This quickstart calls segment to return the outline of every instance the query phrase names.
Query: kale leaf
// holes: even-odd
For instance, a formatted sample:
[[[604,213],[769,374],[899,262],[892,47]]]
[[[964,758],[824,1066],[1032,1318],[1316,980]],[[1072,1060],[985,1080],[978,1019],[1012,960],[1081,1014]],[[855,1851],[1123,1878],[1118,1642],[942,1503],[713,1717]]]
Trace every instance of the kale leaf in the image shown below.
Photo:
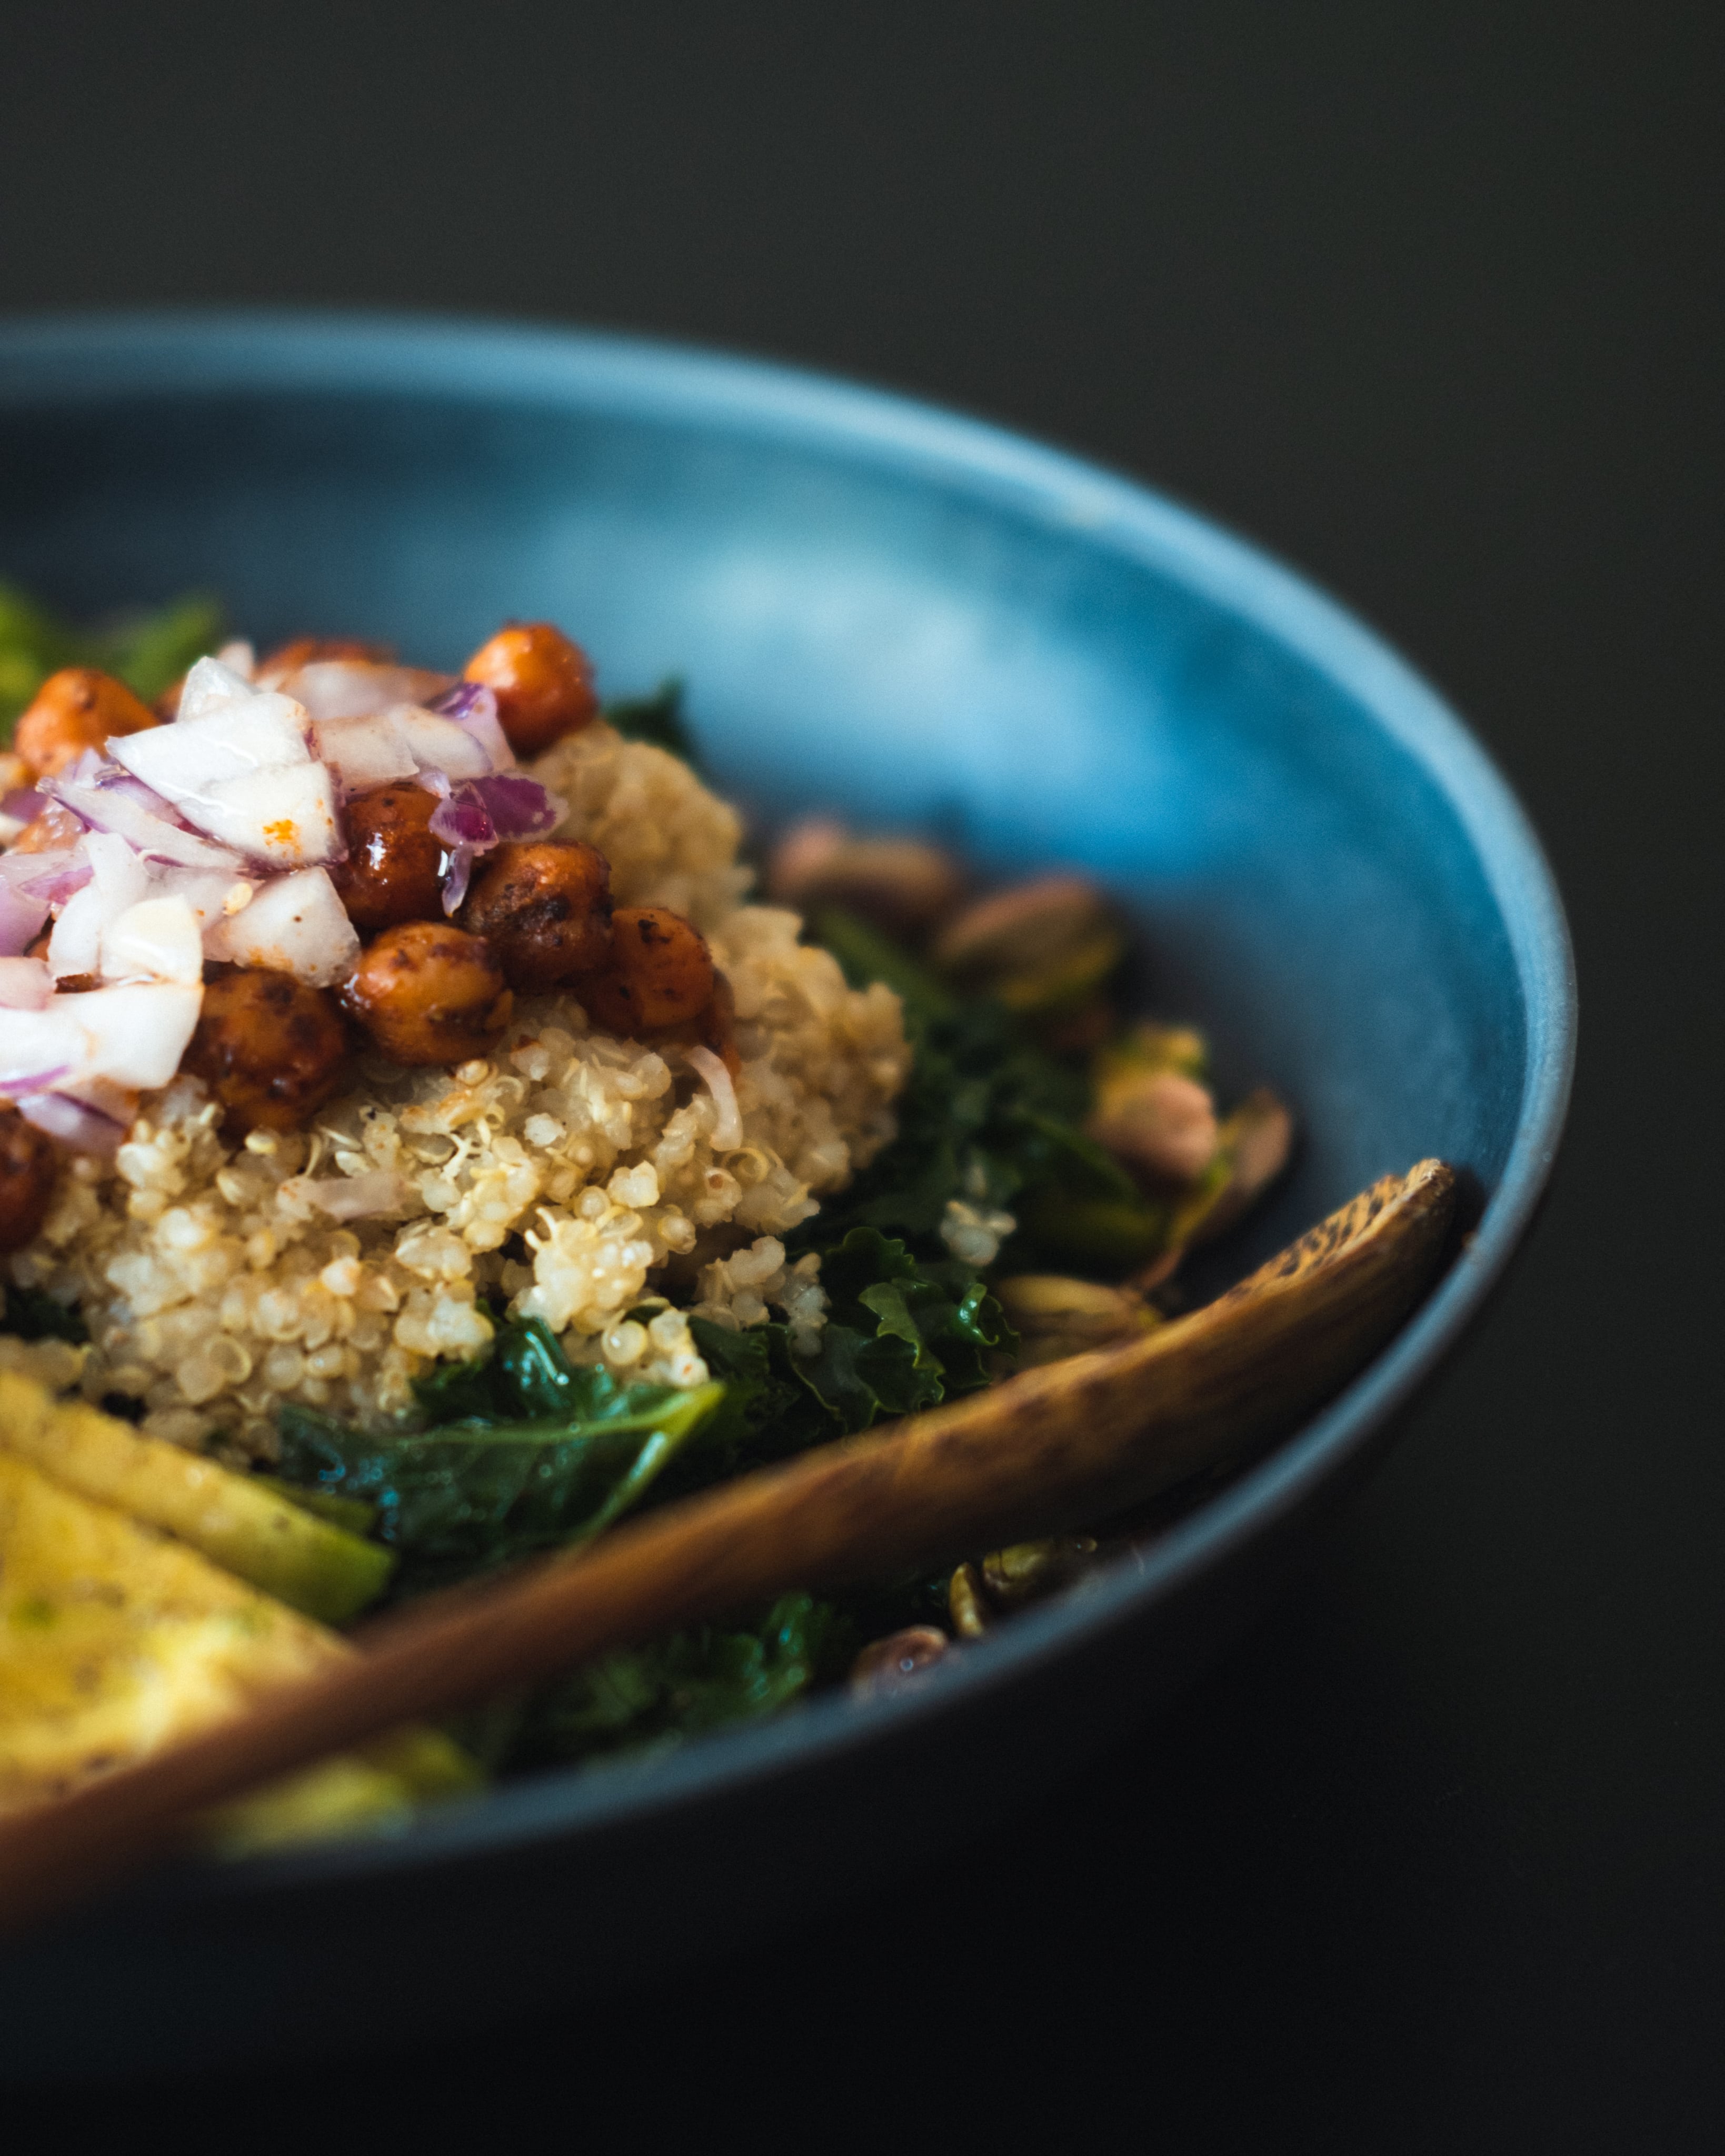
[[[1087,1073],[1038,1046],[1022,1021],[991,998],[959,998],[913,957],[852,916],[829,909],[816,921],[817,936],[839,959],[854,986],[880,979],[901,995],[915,1056],[910,1080],[896,1106],[898,1137],[853,1183],[792,1239],[796,1249],[822,1249],[856,1225],[901,1235],[914,1250],[934,1252],[947,1204],[953,1199],[1011,1210],[1020,1224],[1011,1243],[1014,1266],[1029,1270],[1041,1260],[1118,1273],[1160,1254],[1168,1235],[1168,1211],[1144,1196],[1127,1173],[1081,1129],[1091,1101]]]
[[[282,1479],[316,1493],[374,1507],[374,1533],[400,1555],[392,1595],[413,1595],[531,1553],[592,1538],[639,1502],[666,1466],[708,1423],[724,1395],[716,1382],[690,1389],[621,1382],[603,1368],[572,1368],[544,1327],[531,1320],[505,1327],[488,1360],[439,1373],[422,1389],[439,1419],[417,1434],[373,1435],[295,1404],[279,1414]]]
[[[477,1717],[464,1735],[489,1763],[528,1766],[572,1758],[594,1758],[649,1745],[665,1746],[718,1726],[773,1713],[800,1697],[819,1681],[840,1673],[855,1651],[854,1629],[832,1604],[803,1593],[789,1593],[763,1611],[731,1622],[681,1630],[639,1648],[614,1651],[535,1693]]]
[[[77,1308],[67,1306],[44,1291],[8,1283],[4,1288],[4,1312],[0,1331],[31,1341],[54,1337],[79,1345],[87,1342],[90,1335]]]

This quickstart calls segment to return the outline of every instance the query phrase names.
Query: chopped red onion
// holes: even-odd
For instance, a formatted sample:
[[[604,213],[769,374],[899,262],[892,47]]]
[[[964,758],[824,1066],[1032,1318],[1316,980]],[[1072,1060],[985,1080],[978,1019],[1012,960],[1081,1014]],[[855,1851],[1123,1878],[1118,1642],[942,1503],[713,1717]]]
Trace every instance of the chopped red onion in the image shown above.
[[[69,1094],[44,1091],[21,1096],[15,1102],[20,1112],[33,1126],[76,1151],[110,1157],[125,1138],[129,1125],[116,1120],[91,1105]]]
[[[567,803],[532,778],[514,773],[500,773],[470,783],[491,818],[499,841],[516,841],[542,837],[556,828],[567,813]]]
[[[14,788],[0,799],[0,815],[22,824],[33,822],[47,806],[46,796],[34,788]]]
[[[705,1080],[711,1093],[717,1112],[711,1141],[715,1149],[731,1150],[741,1147],[744,1139],[741,1115],[730,1071],[721,1058],[709,1049],[696,1046],[685,1050],[691,1065]]]
[[[47,900],[28,896],[15,889],[9,880],[0,880],[0,953],[4,953],[4,963],[12,963],[40,933],[49,915]]]
[[[499,835],[485,803],[471,781],[454,788],[444,794],[429,822],[430,833],[449,847],[465,846],[481,851],[496,844]]]
[[[512,769],[516,759],[500,722],[495,692],[485,685],[463,681],[429,707],[437,714],[454,721],[485,750],[495,772]]]
[[[444,911],[452,916],[462,903],[469,886],[475,858],[501,843],[543,836],[562,821],[567,805],[536,782],[516,773],[498,773],[454,784],[446,773],[430,770],[421,774],[420,783],[442,797],[428,827],[447,849],[442,871]]]
[[[90,881],[93,871],[81,845],[78,848],[54,850],[38,854],[22,854],[13,851],[0,854],[0,880],[17,896],[33,902],[39,901],[45,908],[62,906]]]
[[[140,783],[123,778],[113,784],[79,785],[53,779],[46,783],[52,796],[94,831],[120,835],[146,857],[182,867],[239,871],[242,856],[186,829],[160,799]]]

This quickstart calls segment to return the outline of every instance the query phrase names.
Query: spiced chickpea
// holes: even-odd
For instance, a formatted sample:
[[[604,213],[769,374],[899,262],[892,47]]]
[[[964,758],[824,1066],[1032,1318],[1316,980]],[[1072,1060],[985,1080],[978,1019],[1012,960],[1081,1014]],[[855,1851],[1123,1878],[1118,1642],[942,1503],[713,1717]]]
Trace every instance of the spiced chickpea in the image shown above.
[[[439,804],[438,798],[413,783],[389,783],[358,793],[345,806],[344,825],[348,857],[329,870],[350,917],[360,929],[368,931],[436,916],[441,906],[439,872],[445,855],[443,845],[429,828]]]
[[[254,1129],[287,1129],[302,1123],[339,1088],[347,1062],[347,1030],[329,993],[307,986],[283,972],[246,968],[218,975],[206,983],[198,1024],[182,1059],[182,1069],[202,1078],[225,1112],[225,1126],[236,1135]]]
[[[127,735],[155,726],[159,721],[122,681],[95,668],[66,668],[48,677],[16,724],[13,747],[35,778],[54,777],[77,760],[88,748],[100,749],[109,737]]]
[[[574,984],[580,999],[595,1023],[614,1034],[637,1038],[662,1028],[685,1025],[704,1012],[713,997],[716,976],[712,959],[705,939],[688,920],[661,906],[619,909],[613,916],[609,960],[604,969]]]
[[[587,726],[598,713],[590,665],[583,651],[552,624],[510,624],[474,653],[464,669],[464,680],[491,688],[496,698],[500,720],[511,746],[520,756],[536,756],[562,737]]]
[[[285,678],[306,665],[334,661],[388,664],[393,662],[394,649],[388,644],[352,638],[322,638],[304,635],[290,639],[267,653],[256,662],[254,679],[267,686]]]
[[[58,1172],[58,1158],[50,1139],[28,1122],[12,1102],[0,1103],[0,1253],[23,1249],[39,1233],[51,1202]]]
[[[602,854],[585,842],[506,843],[485,859],[459,918],[465,928],[487,939],[513,987],[526,993],[546,992],[606,966],[610,955],[612,911],[608,865]]]
[[[58,802],[50,802],[22,831],[10,850],[24,855],[66,850],[75,846],[85,829],[79,819]]]
[[[388,928],[369,945],[340,993],[343,1005],[385,1055],[406,1065],[452,1065],[486,1054],[509,1021],[513,999],[496,958],[486,941],[446,923],[419,920]]]

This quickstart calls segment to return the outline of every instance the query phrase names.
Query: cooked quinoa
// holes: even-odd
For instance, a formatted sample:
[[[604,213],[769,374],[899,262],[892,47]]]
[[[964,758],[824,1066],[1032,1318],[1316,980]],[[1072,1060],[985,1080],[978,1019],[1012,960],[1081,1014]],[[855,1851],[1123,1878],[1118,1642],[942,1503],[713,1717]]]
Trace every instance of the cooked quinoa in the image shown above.
[[[816,1259],[788,1264],[783,1239],[889,1141],[910,1058],[898,998],[883,986],[850,990],[830,953],[801,943],[794,912],[745,903],[738,818],[674,757],[596,724],[557,744],[533,770],[571,808],[557,836],[588,839],[608,858],[618,902],[674,908],[701,927],[736,995],[736,1118],[701,1072],[700,1050],[645,1047],[596,1032],[567,994],[522,1000],[495,1053],[448,1070],[362,1059],[357,1085],[301,1131],[227,1138],[200,1080],[183,1075],[153,1096],[111,1163],[85,1154],[71,1161],[39,1238],[9,1260],[13,1280],[78,1303],[92,1335],[80,1381],[90,1398],[119,1393],[141,1400],[149,1433],[263,1460],[273,1456],[277,1409],[291,1399],[378,1427],[413,1407],[412,1383],[439,1359],[472,1358],[490,1338],[486,1298],[547,1322],[572,1359],[682,1387],[706,1380],[685,1314],[659,1295],[669,1283],[701,1315],[734,1327],[760,1323],[773,1309],[805,1340],[824,1322]],[[341,1218],[357,1178],[382,1213]]]

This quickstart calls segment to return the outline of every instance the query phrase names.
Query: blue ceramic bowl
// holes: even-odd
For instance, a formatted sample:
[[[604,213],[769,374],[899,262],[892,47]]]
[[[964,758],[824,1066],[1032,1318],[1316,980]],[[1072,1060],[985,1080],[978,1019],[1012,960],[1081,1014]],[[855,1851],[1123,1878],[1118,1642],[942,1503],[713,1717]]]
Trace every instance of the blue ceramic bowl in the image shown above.
[[[600,336],[418,321],[229,315],[21,323],[0,331],[0,572],[80,613],[206,585],[262,640],[307,629],[377,634],[431,662],[455,662],[506,614],[559,619],[587,643],[613,693],[684,675],[701,742],[721,783],[766,816],[819,803],[872,823],[936,825],[993,871],[1080,863],[1105,879],[1142,924],[1155,1006],[1206,1026],[1229,1091],[1264,1079],[1297,1107],[1305,1136],[1296,1173],[1229,1255],[1239,1270],[1381,1173],[1435,1153],[1470,1173],[1485,1206],[1475,1239],[1433,1296],[1364,1375],[1272,1455],[1087,1594],[1030,1612],[904,1698],[859,1707],[842,1697],[646,1765],[528,1778],[395,1840],[229,1869],[181,1866],[0,1959],[0,2051],[13,2073],[111,2070],[260,2056],[515,2009],[617,1982],[867,1879],[928,1838],[927,1791],[944,1783],[1013,1802],[1153,1707],[1262,1600],[1292,1551],[1376,1454],[1415,1389],[1458,1340],[1527,1228],[1556,1150],[1569,1083],[1575,1003],[1563,914],[1536,841],[1502,779],[1443,702],[1366,629],[1266,557],[1139,486],[997,430],[891,397],[767,366]]]

